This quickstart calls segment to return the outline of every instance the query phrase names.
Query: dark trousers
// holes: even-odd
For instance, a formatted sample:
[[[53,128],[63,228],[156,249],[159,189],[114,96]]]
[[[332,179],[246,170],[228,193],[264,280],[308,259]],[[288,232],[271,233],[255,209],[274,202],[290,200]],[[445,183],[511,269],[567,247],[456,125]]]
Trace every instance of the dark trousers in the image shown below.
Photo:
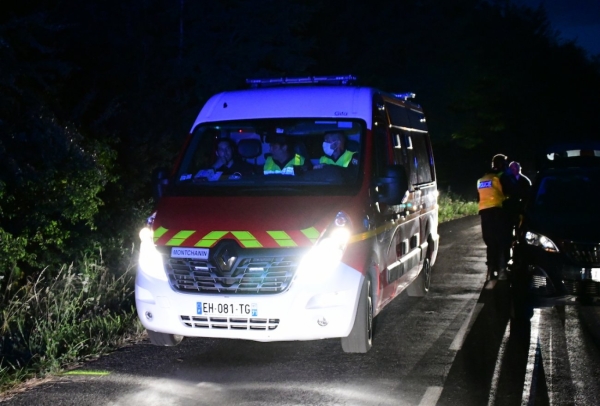
[[[506,212],[501,208],[488,208],[480,211],[482,235],[487,248],[487,261],[488,269],[495,271],[505,268],[507,263],[510,250],[510,244],[511,238],[509,235],[511,228],[510,220]]]

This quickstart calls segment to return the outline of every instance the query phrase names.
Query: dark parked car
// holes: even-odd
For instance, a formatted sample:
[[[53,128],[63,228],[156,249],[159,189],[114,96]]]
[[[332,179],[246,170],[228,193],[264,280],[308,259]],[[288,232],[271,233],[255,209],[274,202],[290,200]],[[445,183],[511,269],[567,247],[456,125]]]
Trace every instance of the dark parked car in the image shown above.
[[[513,249],[512,263],[509,269],[515,315],[531,317],[533,308],[574,303],[578,301],[588,304],[600,301],[600,144],[586,144],[555,147],[547,152],[545,167],[538,172],[531,191]]]

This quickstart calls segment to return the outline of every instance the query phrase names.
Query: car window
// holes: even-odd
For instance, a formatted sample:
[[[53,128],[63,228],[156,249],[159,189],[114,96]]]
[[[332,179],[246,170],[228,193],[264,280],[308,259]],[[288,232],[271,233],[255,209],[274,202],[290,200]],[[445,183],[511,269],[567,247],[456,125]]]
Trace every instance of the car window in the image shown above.
[[[568,220],[574,222],[588,218],[595,218],[597,215],[597,203],[600,196],[600,177],[598,171],[591,171],[588,173],[581,172],[573,173],[566,173],[546,176],[541,179],[535,195],[532,208],[537,216],[547,218],[551,221]]]

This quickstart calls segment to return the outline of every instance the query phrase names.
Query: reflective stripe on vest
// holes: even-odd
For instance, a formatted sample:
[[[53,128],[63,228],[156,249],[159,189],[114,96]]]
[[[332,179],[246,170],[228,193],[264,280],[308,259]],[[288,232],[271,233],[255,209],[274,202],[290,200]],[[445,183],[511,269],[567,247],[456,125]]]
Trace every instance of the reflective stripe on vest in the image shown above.
[[[348,150],[347,150],[335,161],[328,156],[323,156],[321,157],[319,162],[323,164],[335,165],[344,167],[348,167],[355,153]]]
[[[506,198],[503,192],[499,177],[502,173],[494,174],[496,173],[491,173],[485,175],[477,181],[477,187],[479,195],[479,210],[481,210],[496,207],[502,207],[502,203]]]
[[[304,158],[296,153],[292,160],[291,160],[282,168],[273,160],[271,156],[267,157],[265,161],[264,168],[264,174],[267,175],[277,174],[294,176],[294,166],[300,166],[304,164]]]

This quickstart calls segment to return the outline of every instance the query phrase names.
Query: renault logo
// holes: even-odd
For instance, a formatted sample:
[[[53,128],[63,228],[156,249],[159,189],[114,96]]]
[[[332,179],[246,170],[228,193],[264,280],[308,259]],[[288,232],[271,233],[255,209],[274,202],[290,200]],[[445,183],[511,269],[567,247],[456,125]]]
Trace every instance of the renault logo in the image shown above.
[[[231,249],[227,248],[219,255],[217,256],[216,260],[220,269],[223,271],[231,271],[232,268],[237,258],[230,250]]]

